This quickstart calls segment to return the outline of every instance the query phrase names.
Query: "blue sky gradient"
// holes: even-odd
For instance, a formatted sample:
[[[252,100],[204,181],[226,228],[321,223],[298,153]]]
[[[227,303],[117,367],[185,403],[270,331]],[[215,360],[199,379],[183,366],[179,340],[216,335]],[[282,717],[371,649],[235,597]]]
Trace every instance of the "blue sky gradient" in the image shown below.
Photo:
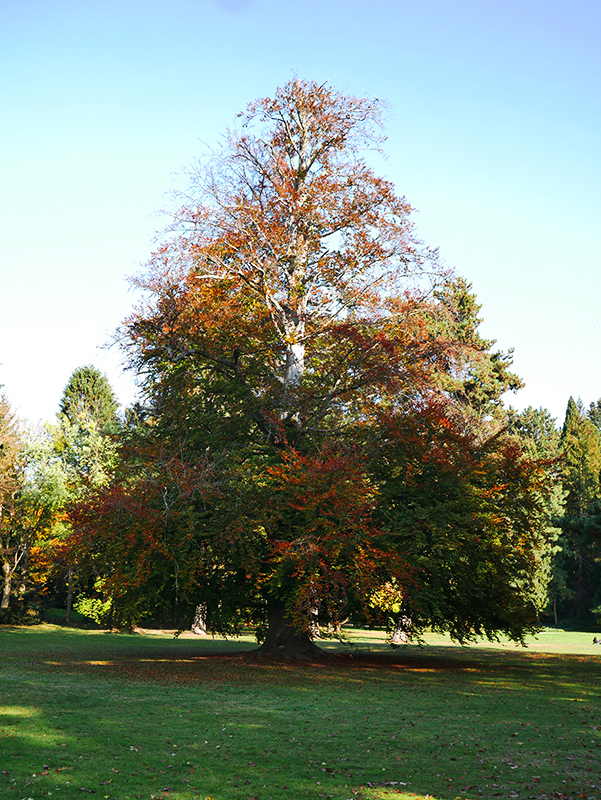
[[[300,4],[283,0],[17,0],[0,2],[0,87],[3,123],[0,129],[0,262],[2,270],[0,325],[0,384],[19,413],[27,420],[52,419],[72,369],[89,362],[106,371],[122,402],[131,402],[135,389],[119,367],[118,349],[98,350],[137,300],[126,281],[150,255],[153,234],[165,224],[159,209],[170,206],[169,190],[181,183],[181,171],[209,146],[217,145],[222,132],[251,99],[268,95],[296,74],[357,95],[377,96],[391,104],[385,159],[373,163],[418,210],[415,217],[420,236],[472,283],[482,305],[483,331],[504,349],[515,347],[515,368],[528,385],[508,401],[517,407],[546,406],[561,422],[570,393],[588,403],[600,397],[601,186],[601,3],[580,1],[400,0],[306,0]]]

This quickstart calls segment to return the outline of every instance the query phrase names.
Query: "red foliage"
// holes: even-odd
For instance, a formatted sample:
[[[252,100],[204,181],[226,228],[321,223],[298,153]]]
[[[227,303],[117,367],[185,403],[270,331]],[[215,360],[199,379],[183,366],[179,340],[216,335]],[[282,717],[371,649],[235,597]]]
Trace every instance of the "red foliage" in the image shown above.
[[[295,585],[293,609],[297,620],[304,618],[318,605],[323,616],[336,623],[347,604],[349,590],[366,598],[386,580],[393,576],[404,586],[410,574],[409,566],[396,554],[382,547],[382,533],[373,520],[373,512],[377,502],[378,488],[370,481],[366,471],[366,459],[359,450],[326,445],[319,454],[303,455],[294,450],[284,453],[280,464],[267,468],[270,476],[269,490],[273,501],[269,515],[272,528],[268,558],[269,569],[262,578],[273,594],[278,593],[276,587],[291,579]]]

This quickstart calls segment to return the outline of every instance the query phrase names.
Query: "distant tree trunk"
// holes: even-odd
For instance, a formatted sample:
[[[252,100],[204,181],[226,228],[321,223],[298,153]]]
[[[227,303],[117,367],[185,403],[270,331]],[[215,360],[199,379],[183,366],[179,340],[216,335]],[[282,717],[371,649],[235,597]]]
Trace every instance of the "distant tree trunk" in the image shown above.
[[[409,640],[408,632],[411,626],[411,619],[403,615],[399,615],[396,619],[392,637],[391,636],[390,643],[392,646],[396,646],[407,643]]]
[[[68,575],[67,591],[66,608],[65,622],[69,623],[71,620],[73,601],[73,572],[72,568],[69,568]]]
[[[266,637],[263,643],[252,655],[259,657],[274,657],[288,659],[319,660],[330,657],[323,650],[314,644],[308,630],[300,631],[294,626],[285,612],[285,604],[281,601],[271,601],[268,606],[268,628]]]
[[[318,609],[313,607],[309,613],[308,631],[311,639],[320,639],[320,631],[318,613]]]
[[[584,595],[584,573],[582,552],[579,549],[578,558],[578,564],[576,576],[576,615],[577,619],[580,619]]]
[[[557,602],[557,595],[555,595],[554,600],[554,615],[555,625],[558,625],[558,621]]]
[[[4,577],[4,586],[2,598],[0,605],[0,609],[6,609],[9,607],[9,603],[11,591],[12,578],[11,567],[7,562],[4,562],[2,566],[2,570]]]
[[[206,625],[207,611],[207,603],[202,603],[196,606],[195,613],[191,628],[192,633],[196,635],[207,635]]]

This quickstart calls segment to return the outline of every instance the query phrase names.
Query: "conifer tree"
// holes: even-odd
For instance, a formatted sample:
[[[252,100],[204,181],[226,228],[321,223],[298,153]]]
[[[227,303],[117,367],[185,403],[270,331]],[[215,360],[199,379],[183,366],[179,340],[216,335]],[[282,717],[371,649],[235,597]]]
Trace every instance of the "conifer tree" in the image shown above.
[[[567,492],[565,510],[567,515],[575,517],[584,517],[591,509],[593,502],[598,499],[600,490],[599,473],[601,466],[601,434],[594,424],[588,419],[581,400],[576,401],[570,397],[566,411],[566,415],[560,439],[564,462],[564,487]]]
[[[57,426],[50,428],[47,432],[50,442],[51,454],[49,458],[63,474],[63,478],[68,488],[68,498],[70,502],[81,500],[90,493],[109,483],[117,463],[118,442],[115,437],[119,430],[118,405],[115,395],[106,376],[92,365],[86,365],[75,369],[65,387],[60,401]],[[62,559],[57,562],[67,586],[66,604],[67,608],[66,619],[70,619],[77,573],[76,563],[61,544]]]
[[[565,496],[563,516],[558,520],[563,533],[559,542],[561,549],[557,555],[556,568],[560,574],[564,575],[570,598],[569,605],[564,608],[580,618],[590,610],[595,601],[601,573],[597,559],[601,537],[601,502],[600,481],[601,459],[601,433],[587,415],[581,400],[576,401],[570,396],[560,440],[563,459],[563,485]]]
[[[529,407],[518,413],[512,408],[509,413],[510,432],[519,439],[527,455],[531,458],[539,460],[545,479],[545,544],[540,553],[540,566],[536,577],[535,586],[537,605],[541,611],[552,615],[556,624],[558,623],[558,601],[568,595],[564,571],[561,567],[560,529],[557,521],[563,513],[564,497],[561,470],[560,430],[556,427],[556,421],[547,409]]]
[[[115,428],[118,421],[118,404],[107,377],[92,365],[86,365],[75,369],[66,385],[60,402],[59,415],[67,419],[70,423],[84,425],[92,421],[101,433]]]
[[[445,390],[450,392],[463,413],[467,424],[480,431],[486,430],[488,435],[501,422],[506,423],[506,410],[503,405],[503,395],[510,391],[515,392],[524,385],[522,380],[510,370],[513,360],[513,351],[504,352],[494,349],[495,340],[485,339],[478,330],[482,320],[479,316],[481,308],[471,284],[460,276],[446,281],[442,287],[435,290],[434,295],[446,313],[437,317],[446,335],[464,347],[459,349],[442,380]],[[487,418],[493,425],[482,425]]]
[[[595,402],[591,402],[587,411],[587,418],[601,431],[601,398]]]

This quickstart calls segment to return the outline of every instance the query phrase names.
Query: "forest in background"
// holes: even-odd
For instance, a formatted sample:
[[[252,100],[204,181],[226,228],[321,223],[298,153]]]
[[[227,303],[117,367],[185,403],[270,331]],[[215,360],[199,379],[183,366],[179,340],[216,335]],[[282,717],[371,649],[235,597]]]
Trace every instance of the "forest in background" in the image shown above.
[[[2,622],[34,622],[42,619],[46,608],[64,608],[68,622],[74,607],[89,620],[105,625],[140,624],[187,628],[193,624],[199,597],[178,598],[173,560],[157,552],[165,572],[163,590],[139,603],[140,613],[121,607],[102,591],[108,565],[94,568],[93,561],[74,552],[73,523],[79,502],[108,486],[129,455],[132,439],[149,424],[139,406],[119,415],[118,404],[106,377],[92,365],[76,369],[67,384],[56,422],[39,428],[28,427],[15,417],[5,397],[0,404],[0,487],[2,503],[0,554],[2,561]],[[546,409],[505,410],[506,435],[515,440],[524,456],[538,464],[546,477],[545,508],[545,551],[538,566],[536,603],[540,624],[589,629],[600,627],[601,608],[601,399],[587,407],[570,397],[563,426],[559,427]],[[394,627],[394,609],[383,603],[384,611],[377,620],[383,626]]]

